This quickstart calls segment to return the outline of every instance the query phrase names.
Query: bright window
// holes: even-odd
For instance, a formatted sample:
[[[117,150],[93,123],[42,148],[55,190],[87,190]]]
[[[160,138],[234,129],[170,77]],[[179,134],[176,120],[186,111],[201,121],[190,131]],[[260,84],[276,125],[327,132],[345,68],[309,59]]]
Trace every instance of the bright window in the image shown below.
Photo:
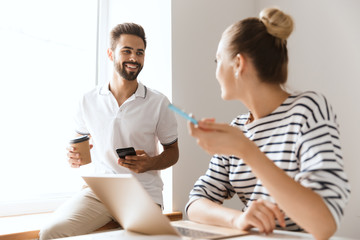
[[[77,172],[68,166],[65,148],[70,135],[73,131],[72,122],[72,114],[74,107],[83,91],[95,86],[97,13],[97,0],[12,0],[0,2],[0,64],[1,68],[0,75],[2,90],[0,96],[0,107],[2,115],[0,127],[1,136],[0,171],[0,215],[14,214],[13,209],[17,213],[31,212],[31,207],[39,206],[34,203],[41,199],[54,199],[71,194],[79,189],[82,183]],[[17,203],[28,203],[19,205],[14,209],[10,208]]]
[[[69,139],[73,134],[73,112],[80,96],[97,84],[102,84],[111,77],[111,65],[106,56],[110,29],[115,25],[122,22],[136,22],[143,26],[147,35],[148,44],[143,72],[139,75],[139,79],[147,86],[161,91],[171,99],[171,1],[165,0],[50,0],[13,0],[0,2],[0,75],[2,90],[0,97],[0,107],[2,115],[0,122],[0,150],[0,216],[53,210],[65,199],[80,189],[83,182],[79,176],[88,170],[85,166],[75,170],[68,166],[65,148]],[[165,211],[172,211],[171,168],[162,172],[165,185],[164,190]]]

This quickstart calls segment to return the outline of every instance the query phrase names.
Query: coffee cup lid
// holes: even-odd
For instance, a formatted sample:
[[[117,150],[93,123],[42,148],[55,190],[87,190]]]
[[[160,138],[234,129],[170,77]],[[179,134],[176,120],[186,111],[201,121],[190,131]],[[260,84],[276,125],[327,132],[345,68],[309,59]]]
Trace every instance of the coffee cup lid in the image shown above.
[[[89,140],[89,136],[87,135],[82,135],[84,136],[80,136],[70,140],[70,142],[71,144],[76,143],[78,143]]]

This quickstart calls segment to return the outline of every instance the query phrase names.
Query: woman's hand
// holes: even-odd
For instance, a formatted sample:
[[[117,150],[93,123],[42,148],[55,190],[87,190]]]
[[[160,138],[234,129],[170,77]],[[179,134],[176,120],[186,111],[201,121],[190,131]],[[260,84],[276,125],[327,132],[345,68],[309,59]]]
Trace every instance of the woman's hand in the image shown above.
[[[193,221],[213,225],[222,226],[230,228],[236,228],[242,230],[248,230],[253,227],[259,229],[260,232],[270,233],[276,228],[275,221],[277,220],[281,227],[285,227],[285,222],[284,215],[277,205],[264,199],[260,199],[253,202],[245,212],[238,210],[229,208],[205,198],[201,198],[194,201],[189,207],[187,212],[190,220]]]
[[[230,155],[234,155],[240,158],[243,158],[244,154],[254,148],[258,149],[256,145],[244,135],[242,131],[238,128],[225,124],[215,123],[215,119],[205,119],[198,122],[198,126],[196,126],[190,122],[188,124],[189,134],[197,139],[197,143],[206,151],[211,155],[216,154]]]
[[[279,225],[285,228],[285,223],[284,214],[280,210],[277,205],[271,202],[267,201],[263,199],[258,200],[253,202],[249,208],[243,213],[239,215],[234,219],[233,223],[234,227],[244,230],[248,230],[253,227],[258,228],[260,232],[263,232],[267,234],[272,233],[276,226],[275,220],[278,220]]]

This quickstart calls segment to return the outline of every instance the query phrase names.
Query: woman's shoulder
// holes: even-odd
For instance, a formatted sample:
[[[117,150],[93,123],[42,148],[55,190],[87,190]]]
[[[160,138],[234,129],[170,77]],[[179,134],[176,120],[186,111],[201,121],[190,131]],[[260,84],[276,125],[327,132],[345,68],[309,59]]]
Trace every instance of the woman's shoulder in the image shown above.
[[[296,92],[291,94],[289,98],[292,99],[294,103],[298,103],[300,102],[304,103],[308,102],[309,104],[312,103],[320,103],[327,102],[325,95],[319,92],[313,91],[304,91],[302,92]]]
[[[289,106],[298,109],[302,109],[301,112],[308,113],[309,117],[317,119],[329,120],[336,119],[336,115],[333,111],[333,109],[330,103],[323,93],[318,92],[314,91],[305,91],[303,92],[293,93],[289,98]]]
[[[250,116],[250,112],[247,113],[238,115],[238,116],[233,119],[230,125],[243,126],[245,125],[248,120]]]

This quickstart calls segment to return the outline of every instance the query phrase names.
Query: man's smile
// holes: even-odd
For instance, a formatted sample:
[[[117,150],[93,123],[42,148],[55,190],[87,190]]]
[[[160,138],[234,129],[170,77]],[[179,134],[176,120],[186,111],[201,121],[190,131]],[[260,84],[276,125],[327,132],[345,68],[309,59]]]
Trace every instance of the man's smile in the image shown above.
[[[123,65],[127,68],[131,70],[135,70],[139,68],[139,64],[135,63],[126,63]]]

